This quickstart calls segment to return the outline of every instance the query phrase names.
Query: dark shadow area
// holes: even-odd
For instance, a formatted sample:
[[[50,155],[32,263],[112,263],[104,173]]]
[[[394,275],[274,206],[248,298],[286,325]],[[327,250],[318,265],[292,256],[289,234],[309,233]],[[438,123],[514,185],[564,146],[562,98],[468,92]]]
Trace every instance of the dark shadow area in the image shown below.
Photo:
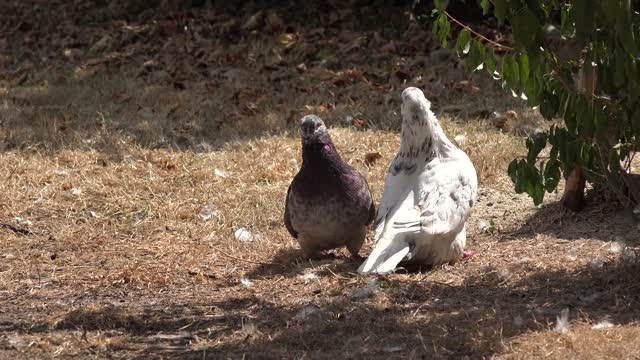
[[[409,357],[446,358],[468,356],[473,358],[490,357],[504,350],[504,342],[517,335],[527,332],[545,330],[552,326],[562,309],[570,308],[571,320],[588,318],[596,322],[606,318],[616,324],[625,324],[640,320],[640,284],[635,276],[640,268],[636,265],[630,267],[608,264],[604,269],[597,271],[584,270],[575,273],[543,272],[524,278],[508,286],[500,285],[501,279],[491,276],[470,277],[462,287],[426,282],[413,282],[383,290],[391,306],[371,300],[351,301],[341,296],[333,297],[320,296],[313,307],[308,304],[289,309],[273,304],[259,304],[252,317],[261,336],[204,350],[162,353],[171,357],[197,358],[204,355],[214,359],[222,356],[258,358],[306,357],[315,358],[405,358]],[[513,321],[519,316],[522,321]]]
[[[410,357],[443,358],[460,357],[487,358],[505,351],[509,339],[520,334],[552,329],[558,315],[565,307],[571,311],[569,319],[598,322],[607,319],[618,326],[640,321],[640,282],[637,276],[640,270],[639,264],[607,263],[600,269],[581,269],[575,272],[543,271],[505,283],[504,278],[490,271],[468,278],[461,287],[430,281],[403,281],[393,276],[379,280],[379,293],[370,298],[353,300],[343,294],[322,291],[314,296],[314,300],[289,307],[267,301],[256,295],[239,296],[224,302],[147,307],[140,311],[127,308],[108,307],[96,310],[75,309],[52,328],[45,326],[4,326],[2,330],[29,333],[40,333],[52,330],[118,330],[130,342],[143,349],[139,356],[143,358],[151,355],[166,358],[269,358],[406,358]],[[351,281],[345,291],[362,285]],[[110,353],[117,357],[124,354],[113,348]]]
[[[514,102],[487,74],[468,74],[452,49],[442,50],[431,32],[430,13],[433,1],[422,1],[415,10],[412,1],[313,2],[302,6],[295,2],[283,1],[226,2],[222,1],[98,1],[84,8],[68,1],[53,3],[37,1],[0,3],[0,34],[6,35],[6,42],[0,44],[3,57],[0,73],[0,151],[28,149],[55,152],[61,149],[94,149],[113,159],[119,159],[122,141],[153,149],[208,151],[228,143],[295,131],[301,115],[318,112],[329,126],[351,126],[361,129],[399,129],[398,102],[401,89],[410,85],[422,87],[436,109],[448,108],[447,112],[475,116],[511,107]],[[450,1],[449,11],[462,19],[472,19],[481,14],[480,8],[465,1]],[[481,98],[455,87],[458,83],[473,78],[488,96]],[[409,15],[412,11],[428,16],[412,21]]]
[[[579,212],[574,212],[564,209],[561,202],[551,203],[538,210],[519,228],[507,234],[507,238],[530,237],[536,234],[547,234],[564,240],[595,239],[605,241],[617,241],[621,240],[631,245],[640,245],[640,232],[637,227],[640,223],[634,216],[631,209],[622,209],[618,203],[609,199],[604,199],[598,194],[587,194],[585,209]]]
[[[320,253],[310,259],[305,259],[300,248],[296,247],[287,247],[279,250],[279,252],[272,258],[270,263],[259,265],[251,271],[244,275],[249,278],[269,278],[277,276],[291,277],[302,276],[306,268],[330,268],[330,270],[324,270],[319,273],[328,275],[329,271],[336,273],[356,272],[358,267],[365,259],[355,259],[346,254],[346,250],[338,249],[332,251]]]

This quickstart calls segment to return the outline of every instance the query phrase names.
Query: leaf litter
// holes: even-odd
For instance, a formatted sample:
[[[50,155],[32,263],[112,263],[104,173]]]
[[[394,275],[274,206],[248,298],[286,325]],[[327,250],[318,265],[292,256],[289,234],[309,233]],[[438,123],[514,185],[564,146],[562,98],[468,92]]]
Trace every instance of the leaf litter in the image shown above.
[[[386,358],[389,351],[405,345],[416,357],[494,356],[562,353],[568,348],[587,353],[598,351],[576,340],[571,344],[558,343],[556,336],[526,321],[523,336],[504,333],[498,314],[512,315],[564,301],[586,313],[599,311],[607,298],[637,300],[637,284],[611,259],[612,253],[598,254],[607,266],[589,267],[587,253],[596,254],[596,246],[586,245],[573,262],[566,262],[566,248],[556,249],[558,239],[544,232],[558,220],[558,235],[595,237],[573,218],[531,213],[529,200],[515,195],[502,170],[522,148],[509,136],[522,127],[513,122],[536,118],[522,113],[500,125],[468,119],[475,111],[505,111],[514,105],[491,93],[493,84],[470,79],[450,60],[435,62],[429,25],[407,20],[405,12],[365,4],[357,9],[328,7],[325,17],[264,11],[247,2],[236,17],[216,7],[167,9],[146,4],[136,11],[135,2],[110,2],[109,8],[81,0],[43,5],[13,2],[0,5],[3,22],[16,44],[0,43],[10,61],[0,68],[0,94],[8,95],[0,132],[3,149],[37,149],[1,153],[8,174],[20,174],[20,182],[2,181],[3,192],[13,194],[0,208],[8,220],[19,215],[45,227],[46,234],[17,237],[10,232],[3,233],[0,267],[0,291],[17,295],[0,316],[0,322],[20,324],[15,316],[26,312],[36,328],[51,329],[35,335],[20,332],[18,342],[30,344],[27,356],[76,356],[83,351],[75,329],[84,327],[92,354],[128,357],[153,348],[139,333],[153,323],[178,323],[194,335],[193,344],[170,349],[176,357],[197,347],[213,357],[222,345],[231,357],[251,356],[251,347],[266,349],[277,357],[310,357],[319,348],[328,356]],[[396,150],[397,134],[367,128],[398,130],[397,91],[408,84],[424,87],[436,111],[455,114],[455,121],[443,121],[447,134],[465,134],[464,145],[477,165],[482,188],[494,188],[505,195],[492,194],[493,208],[479,204],[469,226],[468,244],[483,255],[478,260],[425,274],[396,274],[388,293],[367,284],[347,293],[368,301],[341,302],[345,285],[357,265],[340,263],[335,277],[323,276],[308,282],[297,279],[302,262],[281,224],[281,206],[300,141],[280,134],[294,129],[302,113],[316,111],[323,114],[342,153],[361,170],[367,168],[372,189],[381,189],[389,160]],[[620,322],[601,343],[613,344],[604,357],[614,358],[619,344],[633,357],[634,327],[629,322],[638,312],[622,301],[607,308]],[[310,338],[281,325],[301,311],[300,304],[321,303],[329,325]],[[80,197],[62,196],[54,189],[35,207],[32,185],[56,182],[72,173],[85,176]],[[213,201],[226,218],[203,226],[198,207]],[[205,158],[215,157],[219,168],[201,167],[188,149],[207,140]],[[382,13],[399,33],[359,28],[377,13]],[[232,241],[240,225],[265,234],[263,242]],[[526,222],[535,227],[538,218],[540,236],[509,237],[505,233]],[[212,176],[224,180],[231,163],[237,188],[210,190]],[[55,125],[19,132],[30,111]],[[566,294],[589,292],[595,285],[604,295],[584,304]],[[480,231],[477,218],[501,219],[494,232]],[[95,298],[72,310],[73,299],[88,292]],[[211,258],[211,246],[222,248],[235,258]],[[160,156],[172,160],[146,169],[146,159]],[[26,294],[52,300],[44,311]],[[101,216],[86,222],[85,202]],[[353,334],[351,347],[334,347],[344,341],[343,332]],[[481,276],[486,265],[498,270],[498,277]],[[119,74],[128,81],[104,81],[104,74]],[[415,339],[415,328],[424,329],[426,346]],[[99,305],[114,299],[125,301],[116,309]],[[51,317],[66,319],[67,328],[54,326]],[[184,267],[215,276],[193,277]],[[273,169],[262,165],[260,156],[274,160]],[[464,306],[463,317],[450,312],[456,306]],[[41,21],[43,12],[62,21]],[[284,274],[273,268],[272,263],[285,264]],[[95,150],[107,159],[97,165]],[[602,221],[597,210],[589,221]],[[281,149],[296,149],[283,158]],[[37,287],[45,280],[56,287]],[[220,138],[241,139],[222,144]],[[170,335],[155,340],[170,343]],[[91,98],[102,99],[97,109]],[[308,271],[321,272],[323,267],[311,267]],[[481,334],[471,331],[480,323]],[[525,256],[532,261],[512,261]]]

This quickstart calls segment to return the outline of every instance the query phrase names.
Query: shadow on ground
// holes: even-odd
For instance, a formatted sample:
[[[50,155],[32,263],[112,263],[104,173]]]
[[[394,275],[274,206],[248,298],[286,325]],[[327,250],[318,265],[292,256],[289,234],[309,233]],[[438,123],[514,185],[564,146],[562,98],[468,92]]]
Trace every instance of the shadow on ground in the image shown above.
[[[261,264],[251,271],[244,275],[250,279],[257,278],[269,278],[282,276],[287,277],[291,277],[302,276],[307,268],[321,269],[320,273],[346,273],[350,272],[355,273],[358,267],[365,259],[355,259],[346,254],[346,249],[338,249],[334,251],[327,252],[323,252],[309,259],[305,259],[301,250],[297,247],[283,247],[272,258],[270,263]]]
[[[114,160],[122,157],[123,145],[131,144],[150,149],[170,149],[180,151],[206,152],[219,149],[227,143],[250,140],[274,134],[285,134],[297,130],[293,120],[282,116],[274,107],[265,108],[261,113],[245,113],[239,112],[226,116],[239,106],[234,91],[222,92],[213,96],[197,91],[182,91],[163,86],[154,86],[139,80],[128,79],[125,75],[99,77],[78,81],[72,81],[56,86],[14,89],[5,99],[6,106],[0,110],[0,151],[33,149],[53,153],[62,150],[97,150]]]
[[[607,263],[600,269],[583,269],[572,272],[553,271],[539,272],[506,284],[504,278],[491,272],[469,277],[460,287],[426,280],[421,282],[395,277],[379,280],[381,291],[371,298],[355,300],[344,295],[320,291],[312,302],[287,306],[267,301],[256,295],[241,296],[220,302],[149,307],[139,311],[122,306],[93,309],[80,308],[69,312],[64,318],[53,324],[3,324],[2,332],[41,333],[52,331],[112,331],[140,349],[139,357],[158,356],[165,358],[303,358],[446,358],[468,356],[475,358],[488,357],[506,351],[505,344],[513,337],[523,333],[541,331],[552,328],[558,314],[565,308],[570,309],[570,318],[596,322],[607,319],[615,324],[629,324],[640,320],[640,283],[636,275],[640,269],[639,264]],[[122,349],[114,348],[109,351],[115,358]]]
[[[568,240],[595,239],[608,242],[621,240],[632,245],[640,245],[640,222],[634,216],[630,209],[622,209],[613,201],[605,201],[595,196],[588,196],[586,207],[581,212],[574,212],[564,209],[560,202],[551,203],[536,211],[525,222],[521,227],[508,234],[507,238],[529,237],[538,234],[547,234],[562,239]]]

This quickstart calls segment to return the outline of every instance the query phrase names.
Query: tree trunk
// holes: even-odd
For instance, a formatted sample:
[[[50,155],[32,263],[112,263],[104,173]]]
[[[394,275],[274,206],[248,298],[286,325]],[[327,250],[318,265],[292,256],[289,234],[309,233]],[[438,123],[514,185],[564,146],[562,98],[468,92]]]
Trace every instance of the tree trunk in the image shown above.
[[[584,205],[584,196],[586,183],[586,179],[583,174],[582,170],[579,166],[575,166],[566,181],[562,202],[564,207],[574,211],[578,211],[582,209]]]
[[[584,205],[585,188],[586,184],[586,178],[582,170],[579,165],[575,165],[570,175],[565,180],[566,184],[562,200],[564,207],[574,211],[578,211],[582,209]],[[595,68],[589,65],[581,68],[578,74],[578,88],[588,100],[590,108],[593,104],[596,78]]]

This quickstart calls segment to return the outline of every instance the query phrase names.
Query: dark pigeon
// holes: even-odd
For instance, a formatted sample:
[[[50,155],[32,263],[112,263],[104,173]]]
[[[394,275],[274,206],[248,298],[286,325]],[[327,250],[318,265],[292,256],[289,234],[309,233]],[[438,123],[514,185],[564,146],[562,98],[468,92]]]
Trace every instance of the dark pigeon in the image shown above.
[[[316,115],[307,115],[301,119],[302,151],[303,162],[300,170],[291,183],[288,190],[285,207],[284,222],[291,235],[297,239],[307,259],[322,251],[346,246],[353,257],[357,257],[365,238],[367,225],[371,224],[375,216],[375,208],[366,179],[356,170],[341,159],[331,139],[324,122]]]

